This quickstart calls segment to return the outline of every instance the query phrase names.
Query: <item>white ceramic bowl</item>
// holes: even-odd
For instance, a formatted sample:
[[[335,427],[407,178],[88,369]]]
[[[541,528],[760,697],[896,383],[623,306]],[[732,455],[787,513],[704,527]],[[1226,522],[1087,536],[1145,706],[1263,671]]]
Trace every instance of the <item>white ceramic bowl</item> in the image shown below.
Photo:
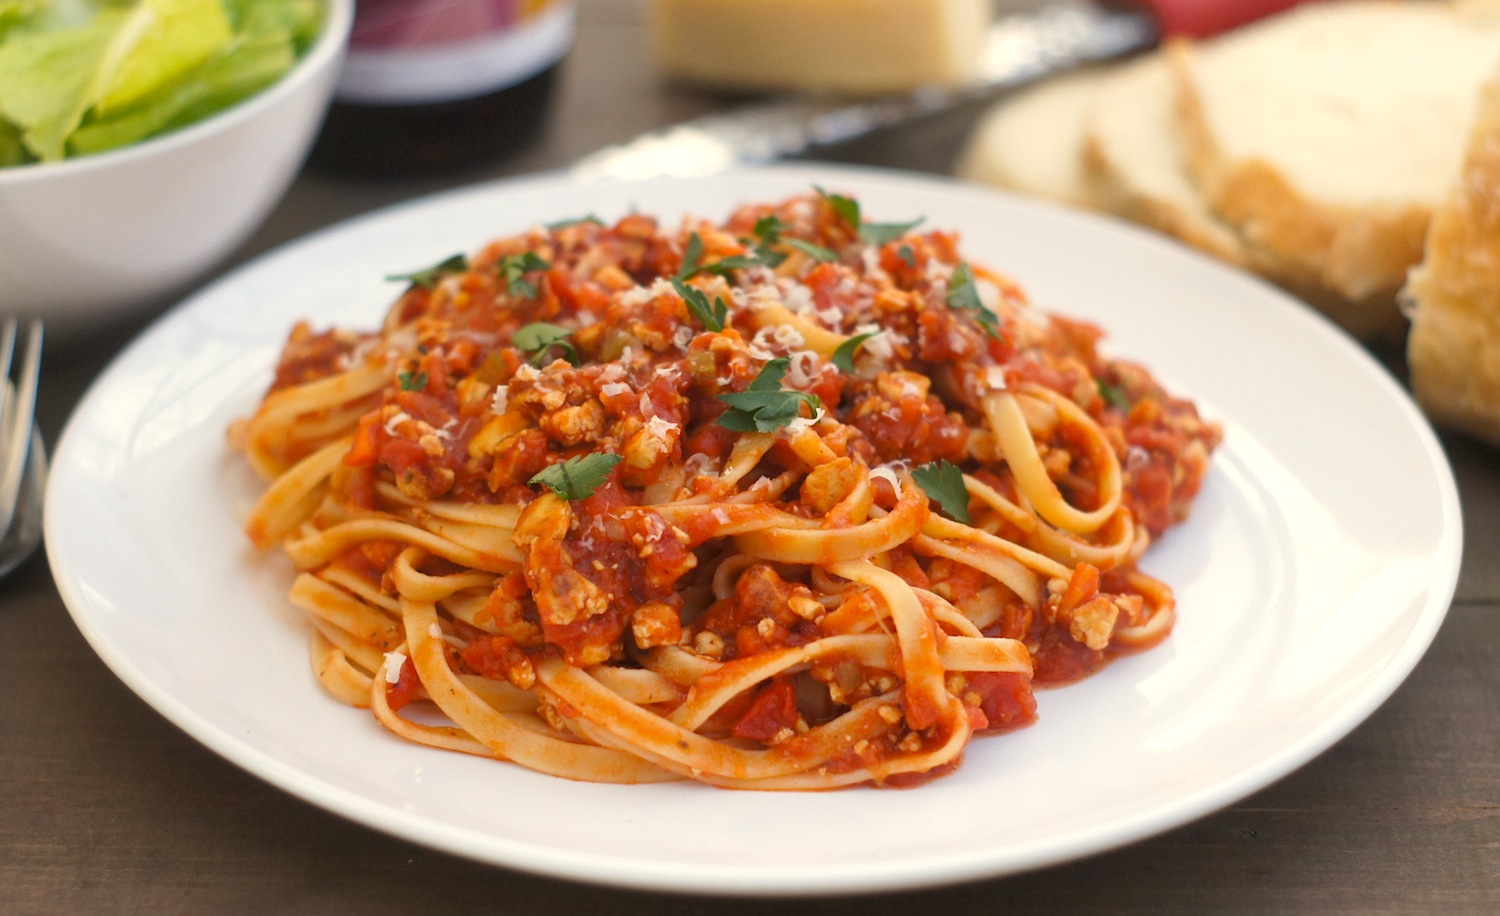
[[[325,0],[327,14],[321,35],[296,66],[277,83],[225,111],[176,132],[108,153],[57,162],[0,169],[0,312],[44,318],[51,330],[66,330],[119,316],[181,290],[221,261],[251,234],[282,196],[304,160],[325,115],[344,55],[355,0]]]

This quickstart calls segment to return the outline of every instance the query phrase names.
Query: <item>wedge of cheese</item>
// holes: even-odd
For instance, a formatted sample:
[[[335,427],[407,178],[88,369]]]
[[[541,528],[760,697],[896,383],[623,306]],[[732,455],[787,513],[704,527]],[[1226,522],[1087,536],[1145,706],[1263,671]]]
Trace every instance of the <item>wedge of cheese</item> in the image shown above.
[[[701,84],[739,90],[788,90],[850,94],[879,94],[930,85],[952,85],[970,78],[978,70],[991,13],[990,0],[652,0],[651,13],[654,53],[660,69],[670,77]]]

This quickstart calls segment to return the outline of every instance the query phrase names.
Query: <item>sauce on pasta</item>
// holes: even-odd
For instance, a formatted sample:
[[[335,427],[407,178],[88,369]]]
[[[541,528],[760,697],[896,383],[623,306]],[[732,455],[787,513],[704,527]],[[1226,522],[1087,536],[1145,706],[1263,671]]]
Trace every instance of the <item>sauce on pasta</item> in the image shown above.
[[[1024,726],[1036,717],[1033,687],[1082,679],[1120,652],[1151,646],[1168,635],[1176,611],[1170,588],[1137,568],[1150,541],[1187,515],[1221,431],[1139,366],[1101,354],[1097,326],[1035,311],[1012,280],[962,258],[955,233],[865,221],[854,199],[822,191],[740,208],[721,224],[691,217],[670,230],[645,214],[540,227],[412,274],[377,330],[293,328],[260,408],[231,430],[231,441],[270,483],[245,527],[256,546],[280,545],[299,570],[290,597],[312,622],[311,663],[325,688],[408,740],[506,760],[573,779],[630,782],[690,778],[728,787],[807,790],[855,784],[908,785],[952,769],[974,734]],[[432,704],[445,721],[403,714],[412,703]]]

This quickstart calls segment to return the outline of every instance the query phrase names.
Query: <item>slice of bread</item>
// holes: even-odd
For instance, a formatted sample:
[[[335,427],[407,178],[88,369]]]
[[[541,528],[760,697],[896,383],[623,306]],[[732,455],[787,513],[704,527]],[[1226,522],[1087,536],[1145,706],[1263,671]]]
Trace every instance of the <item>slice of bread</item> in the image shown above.
[[[1292,273],[1301,274],[1353,308],[1340,322],[1363,338],[1400,323],[1394,300],[1408,269],[1420,259],[1428,221],[1460,162],[1474,95],[1500,56],[1500,27],[1487,17],[1467,15],[1451,4],[1367,1],[1311,4],[1202,44],[1173,44],[1169,54],[1178,83],[1182,140],[1191,175],[1210,205],[1251,245]]]
[[[1153,54],[1129,62],[1101,77],[1085,112],[1081,150],[1085,179],[1089,184],[1090,194],[1104,209],[1153,227],[1230,262],[1245,265],[1246,252],[1237,233],[1212,211],[1186,173],[1177,137],[1172,76],[1162,56]]]
[[[1132,60],[1102,77],[1086,116],[1082,154],[1091,196],[1102,208],[1157,229],[1221,259],[1256,272],[1314,306],[1356,336],[1367,338],[1384,335],[1390,328],[1393,310],[1372,321],[1367,307],[1351,303],[1327,288],[1316,274],[1245,239],[1210,206],[1188,173],[1179,133],[1176,86],[1168,64],[1159,53]]]
[[[1427,238],[1423,263],[1412,272],[1405,294],[1412,323],[1407,345],[1411,384],[1419,402],[1433,422],[1467,431],[1500,446],[1500,75],[1498,71],[1480,94],[1462,172],[1445,203],[1436,210]]]
[[[1088,207],[1096,205],[1084,175],[1080,153],[1086,116],[1095,94],[1101,70],[1082,70],[1050,78],[1011,95],[991,108],[982,118],[954,167],[959,177],[1069,204]]]

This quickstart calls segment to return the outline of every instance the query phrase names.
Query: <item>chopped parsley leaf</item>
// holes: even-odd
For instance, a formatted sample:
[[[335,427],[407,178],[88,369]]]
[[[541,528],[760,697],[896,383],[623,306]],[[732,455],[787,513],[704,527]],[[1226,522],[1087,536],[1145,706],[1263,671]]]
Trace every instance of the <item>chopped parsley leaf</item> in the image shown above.
[[[823,262],[836,262],[839,258],[837,253],[829,249],[801,239],[793,238],[784,238],[782,242],[811,257],[815,260]]]
[[[838,216],[848,223],[850,227],[858,231],[862,224],[860,206],[857,201],[852,198],[842,195],[829,193],[819,186],[814,184],[814,189],[828,203]]]
[[[427,289],[431,289],[442,276],[467,271],[469,266],[466,256],[462,254],[455,254],[432,266],[408,273],[387,275],[385,279],[391,281],[406,281],[413,287]]]
[[[867,243],[879,246],[901,237],[925,221],[923,216],[911,221],[899,223],[876,223],[863,221],[860,204],[853,198],[827,192],[822,187],[814,185],[815,190],[823,199],[827,201],[836,214],[856,230],[860,238]]]
[[[612,470],[622,460],[619,455],[597,452],[572,458],[549,466],[536,474],[529,480],[529,484],[546,486],[558,496],[569,501],[585,499],[593,495],[595,491],[607,478]]]
[[[544,224],[547,230],[555,232],[575,225],[584,224],[592,224],[600,226],[606,225],[600,218],[592,214],[588,214],[582,217],[566,219]]]
[[[678,294],[684,301],[690,311],[697,317],[707,330],[714,332],[722,332],[728,323],[728,306],[721,297],[716,296],[712,304],[703,292],[689,285],[677,277],[672,277],[671,283]]]
[[[968,511],[969,496],[962,472],[958,467],[946,460],[937,460],[912,469],[912,477],[933,501],[937,502],[943,511],[956,520],[965,524],[971,523]]]
[[[1101,397],[1110,405],[1124,411],[1129,411],[1133,406],[1131,401],[1124,389],[1118,385],[1110,383],[1102,379],[1097,379],[1096,384]]]
[[[800,406],[805,403],[815,413],[821,406],[821,402],[815,395],[782,389],[781,383],[790,366],[788,357],[780,357],[767,362],[745,392],[721,394],[717,397],[731,407],[717,421],[718,425],[739,432],[770,432],[788,425],[800,416]]]
[[[922,216],[914,220],[902,223],[863,223],[860,228],[860,235],[864,241],[873,245],[879,246],[903,237],[926,220]]]
[[[756,254],[760,261],[773,269],[785,260],[786,255],[774,250],[773,246],[777,244],[786,228],[786,224],[774,215],[768,215],[757,220],[753,229],[754,236],[759,240],[755,247]]]
[[[519,298],[534,298],[538,295],[535,285],[524,279],[525,273],[548,270],[551,264],[533,252],[528,251],[520,254],[505,255],[496,265],[501,278],[506,283],[509,294]]]
[[[560,326],[546,322],[533,322],[518,328],[512,336],[512,344],[522,350],[532,354],[529,361],[534,365],[540,365],[553,347],[563,347],[566,360],[576,367],[580,361],[577,350],[568,339],[572,332]]]
[[[840,344],[834,351],[831,357],[832,363],[843,372],[851,374],[855,373],[854,356],[863,343],[881,332],[867,332],[850,337]]]
[[[700,273],[708,273],[722,276],[733,270],[763,265],[762,259],[754,255],[731,255],[709,264],[702,264],[703,245],[699,234],[693,231],[685,248],[682,266],[677,275],[678,279],[686,280]]]
[[[984,305],[978,291],[970,265],[962,262],[952,271],[946,301],[949,307],[959,310],[972,312],[976,320],[990,337],[1000,339],[1000,325],[998,316]]]

